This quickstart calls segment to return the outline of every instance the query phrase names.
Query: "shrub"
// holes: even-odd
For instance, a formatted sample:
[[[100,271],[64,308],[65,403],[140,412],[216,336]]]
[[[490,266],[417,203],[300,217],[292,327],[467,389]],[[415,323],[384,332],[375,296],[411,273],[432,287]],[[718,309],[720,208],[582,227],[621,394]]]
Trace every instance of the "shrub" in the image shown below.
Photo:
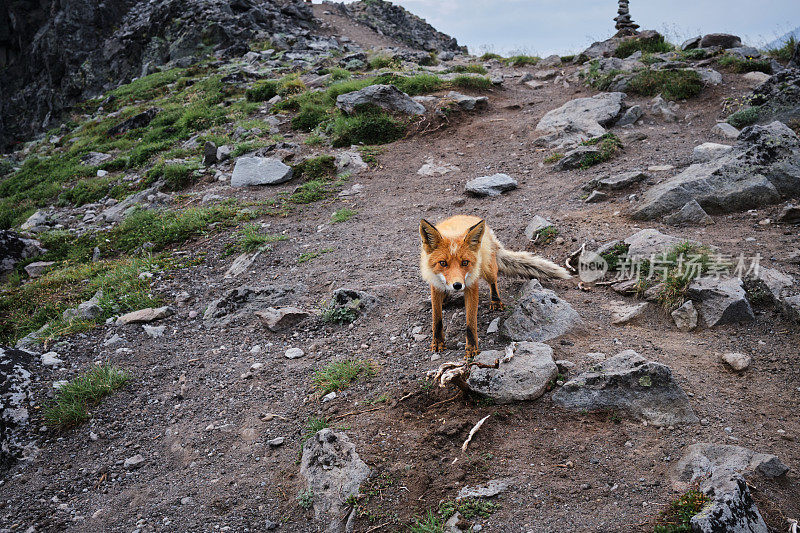
[[[256,102],[266,101],[276,96],[279,86],[279,82],[276,80],[260,80],[251,87],[246,90],[245,94],[247,101]]]
[[[404,135],[406,127],[404,123],[384,112],[376,110],[373,110],[351,116],[340,115],[332,124],[331,140],[334,147],[348,146],[354,144],[367,144],[372,145],[389,143],[399,139]]]
[[[293,169],[297,176],[302,176],[309,180],[315,180],[332,176],[336,173],[335,157],[328,155],[323,155],[309,158],[294,166]]]
[[[765,59],[763,60],[751,58],[743,59],[729,54],[725,54],[717,60],[718,65],[737,73],[743,73],[756,71],[771,74],[772,70],[770,61]]]
[[[709,497],[705,494],[696,489],[690,489],[676,500],[670,503],[669,509],[662,512],[657,523],[654,528],[654,533],[689,533],[691,530],[691,519],[702,510],[704,506],[710,502]]]
[[[399,59],[389,55],[385,54],[381,54],[374,56],[368,60],[368,63],[370,70],[377,70],[383,68],[400,68],[401,64]]]
[[[306,103],[301,105],[299,112],[292,118],[291,123],[292,128],[306,132],[311,131],[321,124],[329,120],[331,115],[329,113],[330,108],[322,104]]]
[[[49,425],[64,428],[72,427],[89,418],[88,408],[97,404],[103,397],[120,388],[129,380],[129,376],[118,368],[105,364],[94,368],[86,373],[74,379],[56,391],[54,400],[44,411],[45,422]]]
[[[634,75],[628,86],[629,91],[645,96],[654,96],[660,94],[667,100],[687,99],[700,93],[703,87],[701,79],[697,72],[689,70],[643,70]]]
[[[300,78],[290,77],[281,81],[276,92],[283,97],[298,94],[305,92],[307,88]]]
[[[615,51],[614,56],[620,58],[626,58],[637,51],[644,53],[661,53],[673,50],[673,46],[666,42],[663,36],[659,35],[654,39],[642,39],[637,37],[633,37],[622,41]]]
[[[606,161],[612,158],[618,150],[622,148],[622,144],[618,137],[612,133],[607,133],[600,136],[580,143],[585,146],[598,145],[600,150],[595,153],[588,153],[583,156],[580,167],[584,169],[589,167]]]
[[[727,122],[738,129],[751,125],[757,122],[759,115],[759,107],[749,107],[735,112],[728,116]]]
[[[765,52],[770,57],[782,62],[788,62],[791,58],[798,39],[792,34],[783,45],[779,47],[770,49]]]
[[[480,55],[480,60],[484,61],[495,60],[503,60],[503,58],[501,55],[494,53],[484,53],[481,57]]]

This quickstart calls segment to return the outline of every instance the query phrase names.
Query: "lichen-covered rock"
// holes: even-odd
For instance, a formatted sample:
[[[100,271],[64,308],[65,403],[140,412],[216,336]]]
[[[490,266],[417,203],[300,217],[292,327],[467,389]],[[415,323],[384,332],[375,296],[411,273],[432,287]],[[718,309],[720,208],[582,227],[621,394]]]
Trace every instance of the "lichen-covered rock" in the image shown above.
[[[601,136],[606,132],[606,127],[614,124],[624,111],[623,101],[626,95],[621,92],[611,92],[596,95],[592,97],[574,99],[557,108],[550,111],[544,115],[537,125],[535,132],[541,136],[535,141],[536,145],[562,149],[573,147],[590,138]]]
[[[362,89],[339,95],[336,100],[336,106],[347,114],[354,114],[360,106],[376,106],[391,112],[401,113],[411,115],[420,115],[425,113],[425,107],[397,88],[393,85],[378,84],[368,86]]]
[[[29,419],[28,404],[32,399],[30,366],[32,361],[32,353],[23,350],[0,346],[0,472],[4,471],[19,455],[24,444],[20,440],[18,431],[27,424]]]
[[[41,255],[44,251],[38,241],[22,237],[13,231],[7,230],[0,230],[0,279],[13,270],[17,263],[23,260]]]
[[[632,350],[628,350],[608,359],[592,370],[583,373],[565,383],[553,396],[554,403],[566,408],[591,410],[606,409],[620,410],[634,417],[657,426],[696,423],[698,419],[690,405],[686,394],[673,378],[671,370],[668,366],[646,359]]]

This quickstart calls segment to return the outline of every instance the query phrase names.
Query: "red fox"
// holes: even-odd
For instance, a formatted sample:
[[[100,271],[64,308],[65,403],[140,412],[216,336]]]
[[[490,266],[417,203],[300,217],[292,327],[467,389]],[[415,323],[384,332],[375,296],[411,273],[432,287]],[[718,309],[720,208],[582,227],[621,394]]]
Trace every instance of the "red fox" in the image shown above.
[[[420,267],[422,278],[430,284],[433,325],[433,338],[430,350],[437,352],[445,349],[442,315],[442,305],[446,292],[464,292],[467,328],[466,333],[466,358],[470,359],[478,354],[477,313],[479,298],[479,277],[489,282],[491,293],[490,310],[501,310],[505,307],[500,298],[496,285],[499,272],[525,278],[546,277],[566,279],[571,277],[567,270],[543,258],[524,251],[512,251],[505,249],[482,219],[472,216],[459,215],[446,219],[435,226],[423,219],[420,223],[421,249]]]

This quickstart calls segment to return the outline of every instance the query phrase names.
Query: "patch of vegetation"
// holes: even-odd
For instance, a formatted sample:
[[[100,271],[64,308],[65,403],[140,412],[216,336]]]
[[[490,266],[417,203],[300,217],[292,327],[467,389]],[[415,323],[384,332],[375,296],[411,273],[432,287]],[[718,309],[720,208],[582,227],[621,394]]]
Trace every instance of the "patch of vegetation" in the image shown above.
[[[310,102],[306,102],[300,106],[298,113],[291,119],[291,125],[293,129],[309,132],[313,130],[318,126],[328,120],[331,116],[332,108],[326,105]]]
[[[378,70],[384,68],[398,69],[402,67],[399,58],[386,54],[379,54],[372,57],[368,60],[368,63],[370,70]]]
[[[287,240],[288,236],[276,234],[269,234],[261,233],[261,227],[257,224],[251,224],[246,226],[238,232],[238,237],[237,241],[226,246],[223,252],[224,256],[230,255],[234,253],[240,253],[260,251],[265,251],[270,249],[270,244],[275,242]]]
[[[798,39],[792,34],[783,45],[779,47],[766,50],[766,55],[781,62],[788,62],[791,58]]]
[[[296,176],[305,178],[311,180],[317,180],[335,175],[336,171],[335,158],[330,155],[323,155],[309,158],[294,166],[293,170]]]
[[[488,52],[481,55],[479,59],[483,61],[496,60],[503,60],[503,58],[500,54],[493,53]]]
[[[702,492],[696,489],[690,489],[676,500],[670,503],[669,509],[662,512],[654,529],[654,533],[691,533],[691,519],[703,509],[703,507],[710,503],[709,497]]]
[[[723,54],[717,61],[718,65],[729,70],[737,73],[756,72],[761,72],[771,74],[772,69],[770,61],[765,59],[746,58],[744,59],[728,54]]]
[[[630,245],[620,242],[616,244],[609,250],[601,254],[600,257],[605,261],[608,266],[608,273],[616,270],[621,259],[626,256]]]
[[[566,64],[570,63],[575,60],[576,55],[564,55],[566,56],[561,56],[560,59],[562,64]]]
[[[352,76],[351,72],[343,68],[336,67],[332,67],[327,69],[326,74],[329,74],[332,81],[338,81],[348,79]]]
[[[559,231],[555,226],[550,225],[540,229],[534,234],[534,241],[538,244],[548,244],[554,240],[559,235]]]
[[[342,208],[333,213],[331,217],[331,223],[338,223],[345,222],[357,214],[357,211],[347,208]]]
[[[301,447],[320,430],[326,428],[330,427],[330,420],[326,417],[310,417],[307,422],[305,430],[301,438]]]
[[[492,87],[492,83],[489,78],[480,76],[462,75],[457,75],[451,82],[452,87],[471,90],[482,91],[490,90]]]
[[[697,72],[690,70],[644,70],[635,74],[628,86],[628,91],[645,96],[654,96],[660,93],[665,100],[677,100],[690,98],[700,93],[703,87],[702,80]]]
[[[324,311],[321,318],[322,318],[323,322],[330,323],[335,323],[340,325],[349,324],[355,321],[359,317],[359,312],[356,306],[331,306]]]
[[[252,86],[245,91],[246,100],[253,102],[260,102],[269,100],[278,94],[280,83],[278,80],[259,80]]]
[[[258,140],[252,141],[247,141],[235,144],[230,157],[235,158],[240,156],[254,151],[267,146],[266,142]]]
[[[548,156],[544,159],[544,163],[555,163],[559,161],[564,157],[564,153],[554,152]]]
[[[506,58],[503,60],[507,65],[515,67],[520,67],[528,65],[534,65],[540,61],[540,57],[525,55],[516,55]]]
[[[119,368],[106,364],[93,368],[84,374],[74,379],[56,391],[54,400],[44,410],[43,417],[47,425],[64,429],[75,426],[89,418],[88,408],[98,404],[103,397],[122,387],[131,378]]]
[[[656,39],[644,39],[633,37],[622,41],[615,51],[614,56],[618,58],[626,58],[638,51],[645,53],[662,53],[671,51],[675,48],[670,44],[666,42],[663,36],[659,35]]]
[[[458,511],[464,519],[469,520],[476,518],[487,518],[500,507],[495,503],[488,500],[480,499],[467,498],[456,501],[448,501],[442,502],[436,512],[429,510],[422,516],[415,519],[409,526],[409,531],[413,533],[445,533],[445,523]]]
[[[706,49],[696,48],[697,49],[682,50],[677,52],[679,57],[684,60],[700,60],[706,58],[709,54]]]
[[[361,155],[363,161],[370,167],[374,168],[378,166],[379,162],[378,156],[383,152],[383,148],[379,146],[363,146],[358,148]]]
[[[59,202],[69,202],[76,206],[81,206],[90,203],[98,202],[107,196],[119,199],[125,196],[130,191],[127,187],[118,184],[116,179],[112,177],[107,176],[100,178],[90,178],[80,180],[71,187],[62,192],[59,198]]]
[[[277,94],[284,97],[304,93],[307,89],[306,85],[297,77],[288,77],[281,80],[277,89]]]
[[[194,172],[198,167],[186,164],[169,164],[159,163],[147,173],[149,182],[153,182],[159,179],[163,179],[167,190],[174,191],[181,190],[189,186],[194,180]]]
[[[406,127],[405,123],[383,111],[372,110],[350,116],[341,115],[335,119],[331,126],[331,140],[334,147],[348,146],[354,144],[366,144],[370,145],[390,143],[399,139],[405,134]]]
[[[656,257],[656,264],[652,264],[648,261],[643,262],[641,268],[641,278],[636,288],[639,295],[643,294],[650,288],[658,284],[660,285],[655,297],[666,311],[672,311],[684,303],[688,289],[693,280],[707,272],[712,265],[711,252],[708,247],[686,241],[673,246],[666,254]]]
[[[614,81],[620,74],[624,74],[622,70],[613,69],[605,73],[601,73],[599,69],[599,61],[595,59],[589,63],[589,69],[585,75],[586,81],[590,86],[598,90],[603,91],[608,90]]]
[[[601,136],[580,143],[585,146],[598,145],[599,152],[584,154],[581,161],[580,168],[585,169],[597,164],[610,160],[623,146],[618,137],[612,133],[606,133]]]
[[[331,248],[325,248],[318,251],[302,253],[298,258],[297,262],[300,264],[310,261],[316,258],[325,253],[329,253],[334,250]]]
[[[169,90],[167,86],[177,81],[187,74],[187,69],[182,69],[178,68],[165,71],[157,72],[140,78],[109,92],[107,95],[113,98],[113,105],[116,110],[135,101],[152,100],[165,94]],[[107,109],[107,111],[113,111],[113,109]]]
[[[728,116],[727,122],[738,129],[754,124],[758,121],[760,111],[759,107],[749,107],[737,111]]]
[[[42,276],[17,286],[7,283],[0,293],[0,344],[12,345],[22,337],[49,324],[41,340],[48,340],[59,336],[88,330],[114,315],[160,304],[160,299],[150,292],[150,282],[139,278],[139,274],[147,271],[152,272],[160,269],[156,261],[147,257],[90,262],[86,260],[51,270]],[[63,312],[91,298],[98,291],[103,291],[98,305],[104,310],[101,315],[92,320],[63,320]],[[57,239],[50,237],[42,242],[55,243]],[[83,252],[91,255],[91,247]]]
[[[316,372],[313,379],[314,386],[320,394],[324,395],[331,392],[344,390],[353,382],[362,377],[371,377],[375,372],[375,368],[371,363],[358,359],[351,359],[343,361],[333,362],[329,364],[324,368]]]
[[[408,76],[396,73],[387,73],[374,78],[373,84],[390,84],[411,96],[426,94],[442,89],[447,85],[446,81],[432,74],[419,74]]]
[[[313,507],[314,495],[313,491],[310,489],[309,489],[298,494],[297,498],[296,498],[299,506],[307,511]]]
[[[311,134],[304,139],[303,143],[309,146],[319,146],[325,144],[326,140],[324,136],[317,134]]]
[[[486,75],[488,71],[483,65],[473,63],[466,65],[456,65],[450,68],[449,68],[447,72],[454,73],[470,73]]]

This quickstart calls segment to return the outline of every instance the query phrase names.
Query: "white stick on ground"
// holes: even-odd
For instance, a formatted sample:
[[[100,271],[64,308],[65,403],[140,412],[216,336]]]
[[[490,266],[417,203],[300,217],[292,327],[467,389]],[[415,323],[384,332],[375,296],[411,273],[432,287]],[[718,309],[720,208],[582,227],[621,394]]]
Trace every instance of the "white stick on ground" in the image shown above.
[[[487,416],[480,420],[471,430],[467,438],[463,444],[461,448],[462,452],[466,452],[468,446],[472,439],[474,435],[480,428],[483,424],[491,415],[487,415]]]

